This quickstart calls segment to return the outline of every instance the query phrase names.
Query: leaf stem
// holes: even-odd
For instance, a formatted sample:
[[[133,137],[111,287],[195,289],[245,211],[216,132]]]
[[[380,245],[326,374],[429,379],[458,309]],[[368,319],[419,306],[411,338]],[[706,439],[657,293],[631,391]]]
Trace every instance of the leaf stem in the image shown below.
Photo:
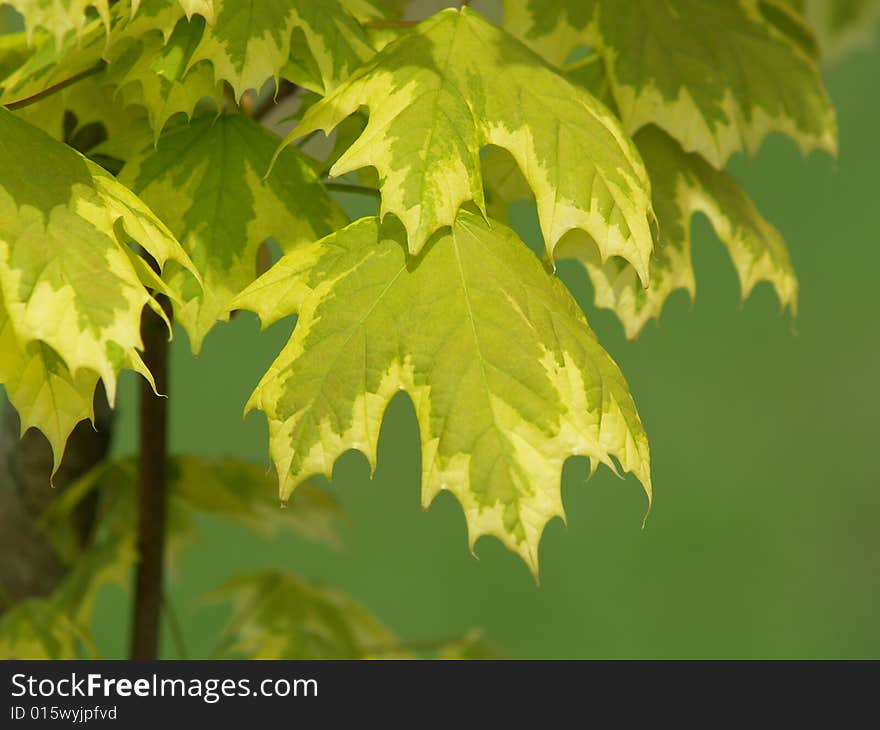
[[[143,381],[140,395],[140,463],[138,493],[137,544],[138,561],[136,571],[130,654],[132,659],[146,660],[158,658],[166,533],[167,483],[167,397],[156,397],[150,384]],[[157,391],[166,396],[168,391],[168,333],[165,321],[147,307],[143,317],[141,331],[144,346],[143,361],[153,375]],[[160,295],[157,299],[170,317],[170,302]]]
[[[417,25],[423,21],[411,20],[379,20],[375,21],[368,21],[362,24],[364,27],[371,28],[397,28],[412,27]]]
[[[77,82],[100,72],[105,68],[106,64],[103,60],[94,66],[57,83],[31,96],[3,105],[7,110],[12,111],[31,105]]]
[[[189,659],[189,655],[182,626],[167,593],[163,593],[162,600],[162,608],[171,633],[172,639],[175,645],[176,651],[179,659],[185,660]]]
[[[375,188],[360,185],[341,182],[329,181],[324,181],[325,187],[330,190],[359,194],[380,198],[381,194],[379,190]]]

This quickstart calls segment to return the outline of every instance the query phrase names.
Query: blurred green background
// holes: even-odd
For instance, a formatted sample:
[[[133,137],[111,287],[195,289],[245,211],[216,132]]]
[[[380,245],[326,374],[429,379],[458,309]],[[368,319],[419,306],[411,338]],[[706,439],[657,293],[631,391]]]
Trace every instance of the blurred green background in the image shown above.
[[[619,480],[603,468],[589,481],[586,461],[569,460],[562,482],[569,524],[550,523],[541,546],[541,584],[536,585],[523,563],[490,538],[479,541],[475,556],[468,551],[462,513],[451,495],[442,495],[426,513],[420,507],[417,425],[409,401],[399,396],[389,409],[381,436],[378,469],[372,480],[364,457],[350,453],[339,461],[329,489],[342,501],[350,517],[341,552],[286,536],[270,542],[216,520],[203,520],[203,539],[185,552],[170,578],[172,597],[195,658],[211,653],[229,609],[196,598],[236,573],[271,567],[293,570],[348,591],[407,641],[453,637],[477,627],[513,657],[880,657],[880,533],[880,467],[877,418],[880,413],[880,328],[878,324],[880,117],[880,51],[856,52],[827,71],[827,82],[839,113],[841,148],[838,161],[818,154],[803,160],[790,141],[769,139],[755,160],[735,159],[732,169],[788,241],[801,283],[799,316],[780,315],[777,301],[766,283],[742,306],[733,268],[704,218],[695,219],[696,304],[680,291],[636,342],[627,342],[611,313],[593,310],[586,275],[574,264],[560,270],[604,343],[625,371],[651,439],[656,500],[644,531],[645,497],[635,479]],[[265,425],[260,413],[241,419],[242,404],[291,331],[290,321],[260,334],[257,319],[244,314],[211,333],[199,358],[193,360],[182,332],[174,342],[171,437],[173,452],[236,456],[267,462]],[[125,657],[129,608],[125,591],[111,586],[100,593],[94,628],[102,654]],[[123,382],[116,454],[135,453],[136,380]],[[520,232],[534,243],[539,233],[528,205],[515,211]],[[176,656],[166,630],[164,656]],[[354,213],[363,202],[344,200]]]

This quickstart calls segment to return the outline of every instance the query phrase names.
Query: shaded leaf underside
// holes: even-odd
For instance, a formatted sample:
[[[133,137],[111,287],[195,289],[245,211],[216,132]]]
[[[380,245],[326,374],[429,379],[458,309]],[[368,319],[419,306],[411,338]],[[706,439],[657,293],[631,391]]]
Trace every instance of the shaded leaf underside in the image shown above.
[[[255,121],[237,113],[200,117],[163,135],[155,149],[151,144],[137,150],[120,174],[120,180],[138,194],[167,225],[181,243],[202,276],[204,287],[199,287],[186,270],[174,265],[166,270],[165,279],[173,290],[181,292],[181,301],[175,304],[175,316],[188,332],[195,352],[214,322],[227,319],[232,298],[255,279],[258,247],[271,235],[284,249],[320,238],[347,222],[345,215],[317,179],[307,160],[296,149],[286,149],[280,156],[267,179],[262,179],[281,140]]]
[[[620,318],[629,337],[635,337],[648,320],[659,316],[665,301],[674,290],[684,288],[693,298],[696,287],[691,255],[691,217],[698,212],[705,214],[733,261],[740,282],[742,298],[746,298],[758,282],[767,281],[774,287],[781,304],[795,312],[797,303],[797,282],[786,245],[779,231],[764,219],[734,178],[726,172],[717,170],[697,154],[684,152],[678,143],[656,127],[648,127],[637,133],[635,140],[649,171],[654,189],[653,200],[660,228],[660,240],[651,269],[651,284],[647,289],[643,288],[631,268],[619,261],[600,262],[592,253],[594,245],[577,252],[577,242],[573,240],[573,252],[586,266],[594,285],[597,306],[613,309]]]

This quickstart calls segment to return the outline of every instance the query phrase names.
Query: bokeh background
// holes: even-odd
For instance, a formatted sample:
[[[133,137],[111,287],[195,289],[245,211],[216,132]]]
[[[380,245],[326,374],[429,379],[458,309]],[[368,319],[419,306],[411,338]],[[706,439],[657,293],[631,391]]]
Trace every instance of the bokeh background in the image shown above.
[[[287,535],[268,541],[219,521],[202,520],[202,539],[185,552],[171,575],[170,591],[193,657],[209,655],[227,618],[227,607],[197,599],[235,574],[268,567],[289,569],[349,591],[406,641],[443,639],[477,628],[512,657],[880,657],[880,443],[880,317],[880,190],[877,182],[880,165],[880,51],[876,48],[855,52],[827,70],[827,83],[838,110],[841,142],[838,160],[816,154],[804,160],[790,141],[771,137],[754,159],[735,159],[731,168],[788,241],[801,285],[799,317],[780,315],[778,303],[765,283],[742,305],[733,268],[704,218],[695,219],[694,249],[699,292],[693,306],[681,291],[667,305],[660,324],[650,323],[638,341],[628,342],[613,315],[593,309],[586,275],[574,264],[559,269],[603,341],[627,376],[652,442],[656,502],[644,530],[645,496],[634,478],[620,480],[603,468],[589,481],[586,461],[572,459],[567,463],[562,486],[569,523],[551,522],[541,545],[540,586],[517,558],[486,537],[469,553],[462,514],[451,495],[442,495],[426,513],[420,508],[417,426],[411,406],[403,396],[393,401],[383,426],[377,471],[371,480],[364,457],[351,453],[340,460],[328,488],[349,512],[343,551],[321,547]],[[261,334],[256,319],[246,313],[211,333],[198,360],[191,357],[185,335],[179,332],[173,347],[171,443],[174,452],[233,456],[266,462],[266,428],[261,414],[240,417],[247,396],[290,333],[292,322],[281,323]],[[100,593],[93,626],[102,655],[126,656],[129,595],[112,585]],[[115,454],[135,453],[136,379],[123,381]],[[517,229],[534,244],[539,234],[529,205],[515,210]],[[364,213],[363,200],[344,199],[352,214]],[[176,656],[167,635],[164,656]]]

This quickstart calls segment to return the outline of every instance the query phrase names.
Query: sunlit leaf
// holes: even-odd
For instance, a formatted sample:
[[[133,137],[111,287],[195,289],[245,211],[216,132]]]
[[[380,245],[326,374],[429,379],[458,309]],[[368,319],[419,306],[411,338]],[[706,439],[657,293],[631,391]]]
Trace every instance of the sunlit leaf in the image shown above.
[[[471,546],[484,534],[495,535],[537,571],[539,539],[548,520],[564,516],[559,483],[565,458],[578,454],[613,467],[612,456],[637,476],[650,495],[648,443],[625,381],[609,355],[602,349],[571,296],[510,230],[462,210],[450,233],[437,237],[417,262],[409,261],[400,235],[382,232],[376,218],[363,219],[317,243],[292,251],[240,296],[237,305],[256,311],[265,325],[294,312],[300,315],[292,338],[254,392],[248,405],[266,412],[270,430],[270,450],[280,478],[280,496],[285,500],[303,479],[314,473],[331,474],[336,457],[355,447],[375,466],[377,442],[385,407],[397,391],[406,389],[415,404],[422,447],[422,502],[426,507],[441,490],[451,491],[463,505]]]
[[[524,46],[467,8],[441,12],[383,50],[327,98],[310,109],[288,140],[320,128],[328,132],[364,104],[370,110],[369,124],[362,135],[335,164],[330,173],[337,176],[369,165],[377,168],[382,183],[382,213],[395,213],[407,229],[410,252],[417,253],[436,230],[452,224],[459,206],[470,200],[484,207],[479,150],[488,143],[505,148],[514,156],[534,192],[548,253],[568,230],[582,228],[600,242],[603,256],[619,255],[632,262],[646,282],[651,249],[649,182],[637,153],[613,116],[586,91],[578,89],[552,71]]]

